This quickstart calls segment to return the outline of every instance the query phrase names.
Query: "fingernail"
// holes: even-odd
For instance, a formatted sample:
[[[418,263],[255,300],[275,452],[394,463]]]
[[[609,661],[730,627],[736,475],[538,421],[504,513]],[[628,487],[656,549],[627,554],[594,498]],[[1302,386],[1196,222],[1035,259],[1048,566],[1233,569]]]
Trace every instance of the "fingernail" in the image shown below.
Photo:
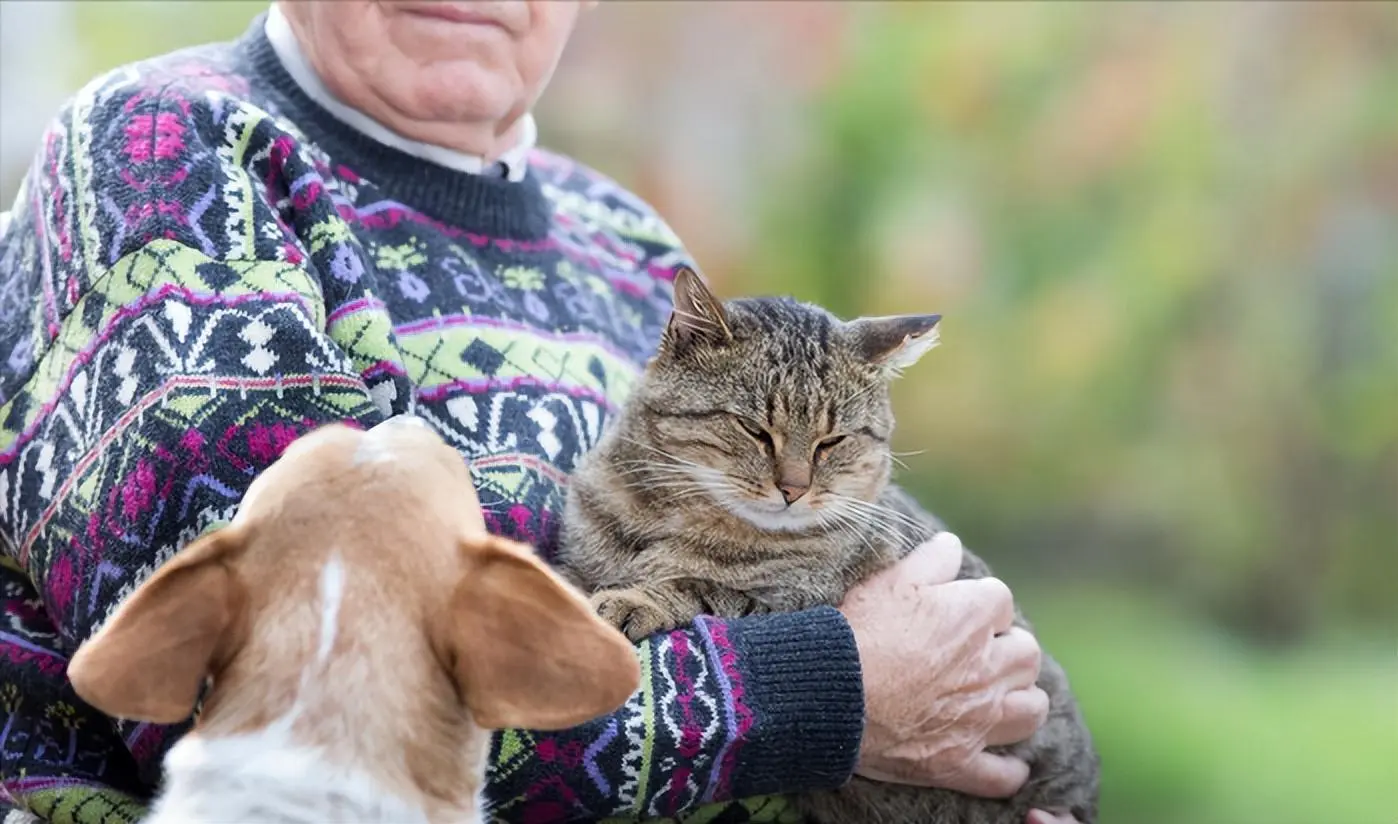
[[[1031,810],[1028,815],[1026,820],[1026,824],[1054,824],[1054,820],[1049,814],[1039,810]]]

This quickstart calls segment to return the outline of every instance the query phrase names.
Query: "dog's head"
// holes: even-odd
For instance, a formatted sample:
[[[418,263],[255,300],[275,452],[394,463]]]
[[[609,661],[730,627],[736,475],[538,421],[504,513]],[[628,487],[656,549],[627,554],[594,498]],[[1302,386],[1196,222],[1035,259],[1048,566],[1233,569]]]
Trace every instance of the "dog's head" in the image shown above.
[[[68,673],[79,696],[109,715],[164,724],[188,719],[205,679],[213,679],[199,728],[217,723],[220,734],[247,733],[292,714],[316,745],[336,747],[333,732],[352,728],[358,740],[412,725],[453,726],[482,741],[491,728],[560,729],[615,710],[639,685],[639,668],[630,644],[592,614],[585,599],[537,560],[528,547],[487,535],[468,469],[460,455],[416,419],[396,418],[365,432],[338,425],[319,429],[295,441],[250,487],[232,524],[186,546],[135,591],[73,657]]]

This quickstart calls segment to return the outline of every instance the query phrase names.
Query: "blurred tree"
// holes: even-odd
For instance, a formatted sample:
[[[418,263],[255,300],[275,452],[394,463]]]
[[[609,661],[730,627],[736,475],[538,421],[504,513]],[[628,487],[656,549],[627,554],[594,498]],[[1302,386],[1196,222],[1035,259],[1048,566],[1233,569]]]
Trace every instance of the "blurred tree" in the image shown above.
[[[990,555],[1079,578],[1088,569],[1180,587],[1190,600],[1257,638],[1295,642],[1325,614],[1391,621],[1398,613],[1391,587],[1398,565],[1398,352],[1386,337],[1398,312],[1398,94],[1398,17],[1389,6],[1272,4],[1120,7],[1103,20],[1100,6],[869,6],[849,33],[836,80],[811,103],[811,149],[790,165],[765,207],[770,241],[744,288],[797,293],[845,315],[919,308],[946,312],[945,346],[900,389],[903,442],[927,447],[909,481],[966,531],[993,543]]]

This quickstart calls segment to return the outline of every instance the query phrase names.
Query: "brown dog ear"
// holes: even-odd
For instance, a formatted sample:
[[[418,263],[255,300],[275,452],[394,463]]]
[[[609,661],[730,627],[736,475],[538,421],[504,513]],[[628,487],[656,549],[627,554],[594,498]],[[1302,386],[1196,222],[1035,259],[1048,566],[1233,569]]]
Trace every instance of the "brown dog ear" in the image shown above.
[[[462,550],[467,568],[440,623],[438,641],[464,702],[480,726],[491,729],[514,728],[545,730],[566,729],[618,709],[639,686],[640,670],[634,649],[624,636],[596,616],[583,596],[540,562],[526,545],[485,535],[463,540]]]
[[[78,696],[98,710],[115,717],[166,724],[184,721],[191,715],[199,691],[216,657],[222,654],[242,607],[242,588],[224,562],[241,544],[226,528],[198,539],[176,554],[117,608],[105,625],[81,646],[69,663],[68,675]]]

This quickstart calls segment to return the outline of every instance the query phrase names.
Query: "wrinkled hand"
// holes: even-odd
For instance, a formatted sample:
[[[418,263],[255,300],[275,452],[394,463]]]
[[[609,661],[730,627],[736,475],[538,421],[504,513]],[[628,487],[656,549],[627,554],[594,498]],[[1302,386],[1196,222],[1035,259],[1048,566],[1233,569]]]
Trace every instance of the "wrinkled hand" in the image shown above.
[[[1031,810],[1026,820],[1026,824],[1078,824],[1077,820],[1072,816],[1067,814],[1058,816],[1039,810]]]
[[[943,532],[898,563],[853,588],[840,607],[852,627],[863,667],[866,703],[866,727],[856,774],[875,780],[941,788],[986,797],[1006,797],[1015,793],[1028,778],[1029,767],[1021,760],[985,752],[985,747],[1015,743],[1029,738],[1047,718],[1049,697],[1036,686],[1042,652],[1031,633],[1013,626],[1013,596],[999,579],[954,580],[961,563],[962,544],[954,534]]]

